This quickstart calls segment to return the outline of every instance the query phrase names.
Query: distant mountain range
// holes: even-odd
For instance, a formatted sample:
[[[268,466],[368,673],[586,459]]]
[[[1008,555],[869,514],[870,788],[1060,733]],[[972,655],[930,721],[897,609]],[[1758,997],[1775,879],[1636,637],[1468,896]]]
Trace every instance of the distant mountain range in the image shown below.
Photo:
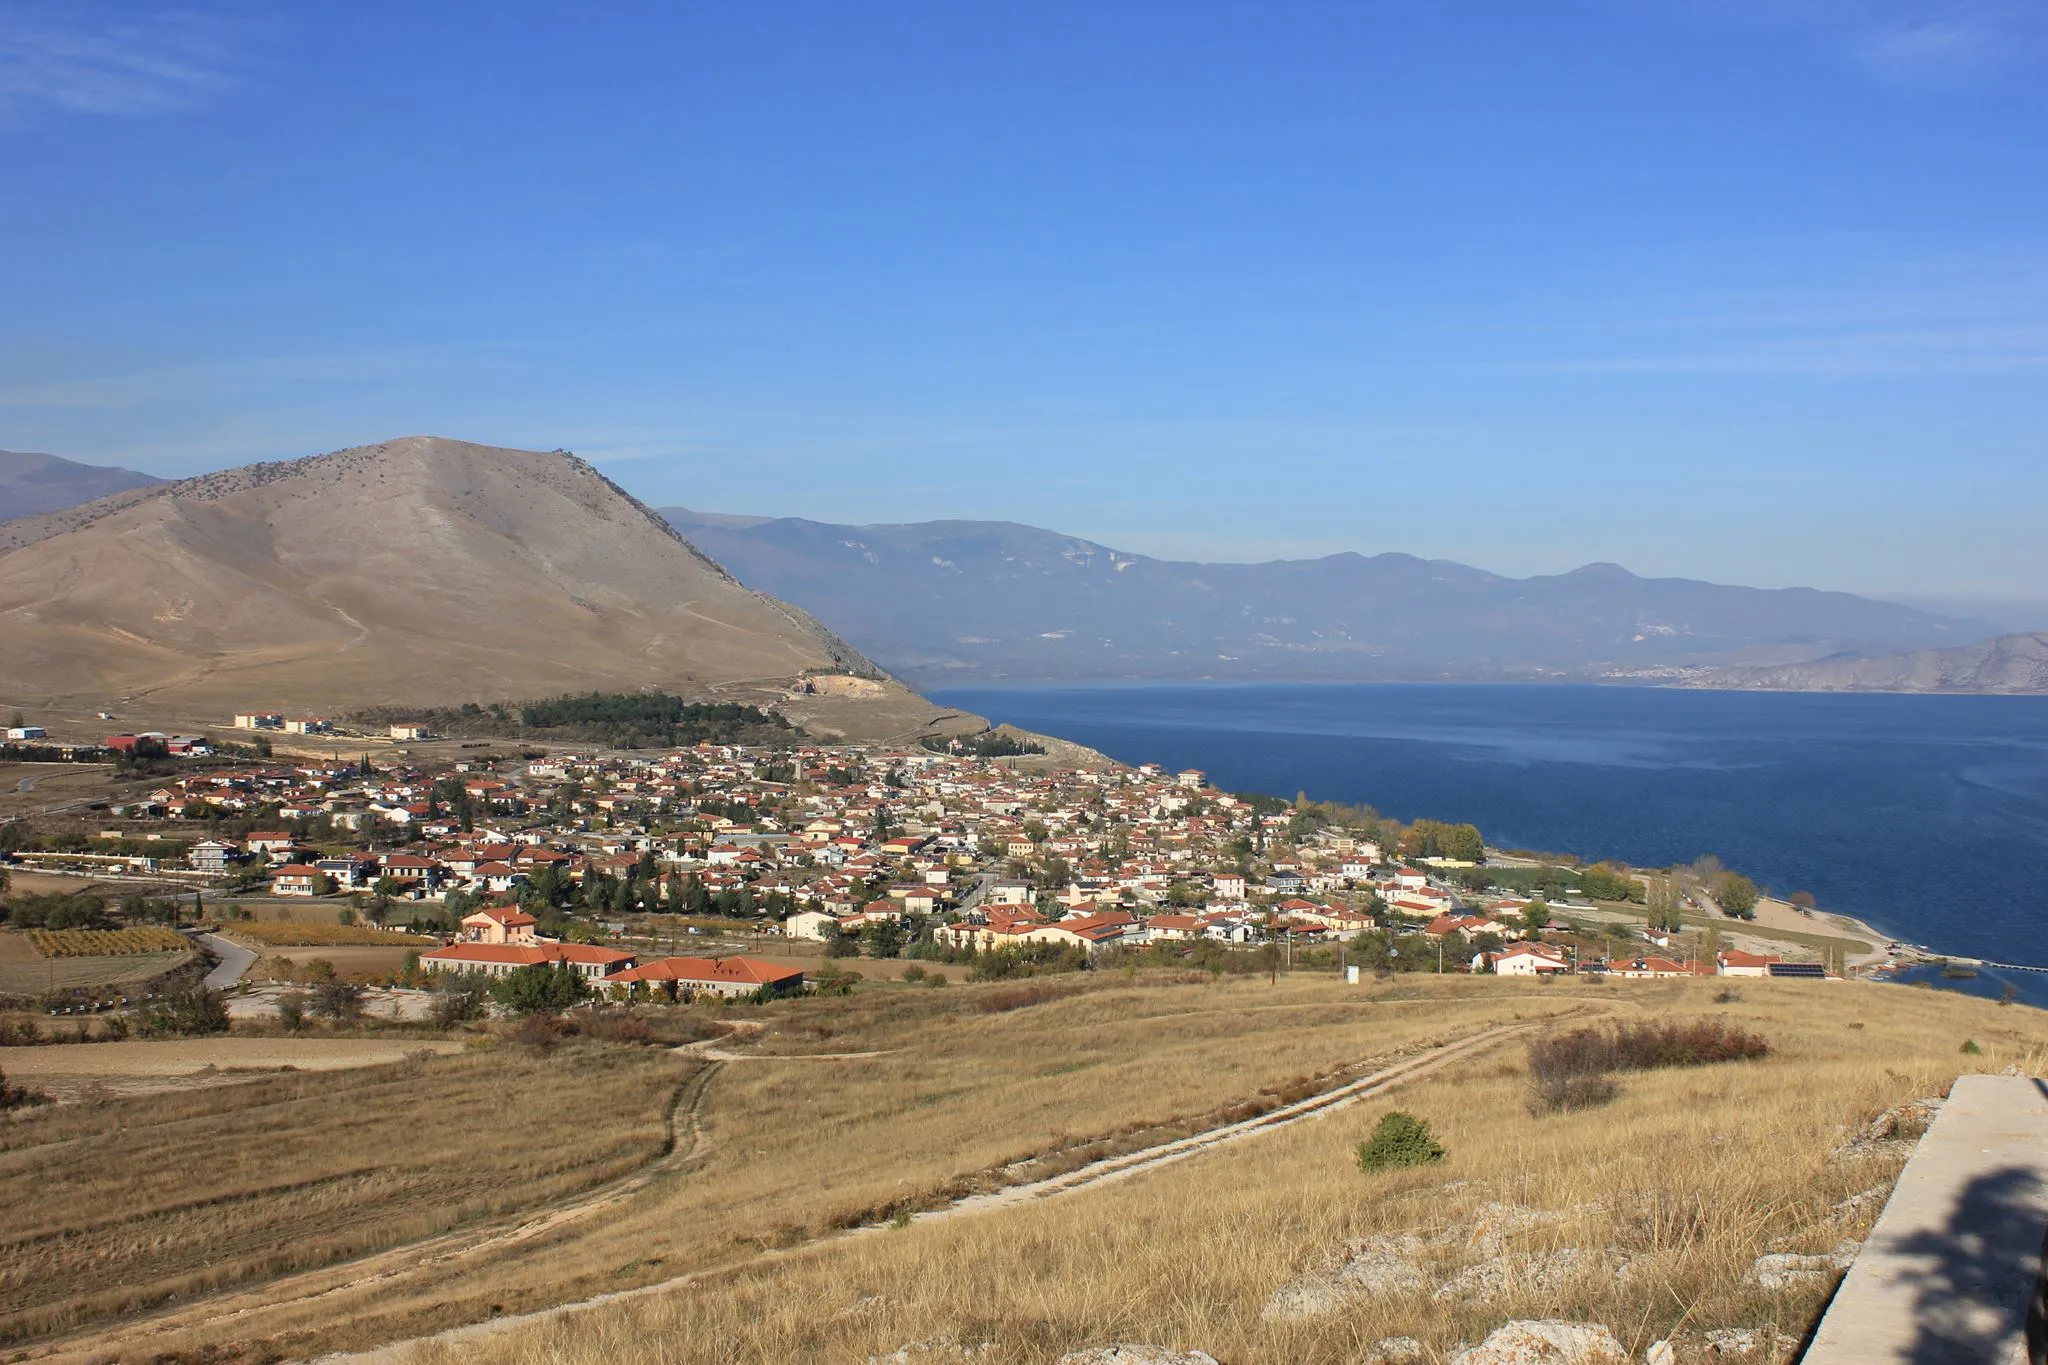
[[[161,482],[153,476],[125,469],[82,464],[47,454],[0,451],[0,521],[58,510],[126,490]]]
[[[532,699],[569,691],[660,688],[691,697],[777,704],[802,725],[879,737],[914,731],[941,715],[800,610],[741,584],[587,463],[563,452],[519,451],[416,436],[289,462],[264,463],[125,491],[71,508],[0,523],[0,697],[10,704],[139,703],[184,715],[221,717],[260,706],[336,715],[358,707]]]
[[[564,687],[671,685],[699,689],[832,668],[871,672],[867,659],[920,686],[999,681],[1605,679],[1700,686],[1928,690],[2032,690],[2040,637],[2012,636],[1989,622],[1840,593],[1641,578],[1613,564],[1518,580],[1448,561],[1388,553],[1247,565],[1163,561],[1015,522],[955,521],[863,526],[669,509],[653,514],[575,457],[410,438],[306,460],[256,465],[175,483],[43,456],[0,455],[0,511],[26,504],[42,510],[0,522],[0,691],[22,697],[109,692],[240,697],[267,677],[273,704],[525,697]],[[929,720],[901,697],[906,728]]]
[[[1848,692],[1852,691],[2021,694],[2048,692],[2048,632],[2029,632],[2000,637],[1956,648],[1852,659],[1835,659],[1771,667],[1709,669],[1684,680],[1688,686],[1767,690]]]
[[[1347,680],[1656,678],[1663,670],[1794,664],[1969,644],[2000,633],[1992,624],[1838,592],[1734,587],[1681,579],[1644,579],[1612,564],[1593,564],[1565,574],[1515,579],[1457,563],[1393,553],[1249,564],[1200,564],[1153,559],[1044,529],[1004,522],[954,521],[859,526],[666,509],[670,523],[742,581],[804,607],[891,671],[922,687],[964,682],[1140,679]]]

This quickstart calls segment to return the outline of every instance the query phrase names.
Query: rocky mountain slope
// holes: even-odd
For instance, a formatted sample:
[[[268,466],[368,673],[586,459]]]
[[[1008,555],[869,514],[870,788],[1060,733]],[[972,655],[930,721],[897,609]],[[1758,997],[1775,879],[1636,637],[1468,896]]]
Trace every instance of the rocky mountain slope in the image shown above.
[[[1793,663],[1845,652],[1874,653],[1963,644],[1998,633],[1994,626],[1844,594],[1802,589],[1762,590],[1678,579],[1644,579],[1614,565],[1590,565],[1567,574],[1513,579],[1452,562],[1388,554],[1249,564],[1199,564],[1152,559],[1047,530],[1003,522],[954,521],[866,526],[702,514],[670,507],[670,523],[747,583],[802,605],[890,669],[918,683],[1121,678],[1323,680],[1609,676],[1626,670],[1692,664]]]
[[[144,487],[161,482],[153,476],[125,469],[82,464],[47,454],[0,451],[0,521],[66,508],[132,488]]]
[[[1803,664],[1711,670],[1685,680],[1691,686],[1764,690],[2015,694],[2048,692],[2048,631],[2008,635],[1954,649],[1928,650],[1868,658],[1822,660]]]
[[[510,450],[417,436],[290,462],[260,464],[117,494],[90,504],[0,525],[0,693],[9,702],[103,699],[221,714],[257,706],[334,712],[361,705],[529,698],[573,690],[659,687],[689,696],[771,697],[798,690],[807,671],[844,673],[807,706],[814,721],[835,699],[915,725],[936,712],[803,612],[740,583],[586,463],[568,454]]]

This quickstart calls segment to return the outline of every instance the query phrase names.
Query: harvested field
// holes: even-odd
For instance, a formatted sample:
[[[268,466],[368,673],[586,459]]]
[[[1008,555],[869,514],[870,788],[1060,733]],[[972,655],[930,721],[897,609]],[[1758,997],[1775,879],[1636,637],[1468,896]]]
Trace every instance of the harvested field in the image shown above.
[[[430,937],[379,929],[372,925],[307,922],[276,920],[231,923],[221,931],[228,937],[243,941],[244,945],[259,951],[274,947],[388,946],[437,947],[440,941]]]
[[[258,962],[251,972],[252,979],[263,980],[284,979],[271,966],[279,961],[299,966],[317,959],[328,961],[341,976],[351,978],[383,977],[399,972],[410,954],[420,950],[415,947],[340,946],[336,947],[303,947],[263,948]]]
[[[511,1046],[463,1055],[414,1054],[394,1064],[360,1068],[366,1049],[355,1047],[354,1070],[277,1076],[224,1088],[43,1110],[0,1126],[0,1197],[10,1212],[0,1243],[0,1341],[18,1341],[114,1319],[159,1303],[256,1283],[574,1196],[646,1166],[665,1150],[664,1108],[697,1065],[659,1049],[580,1044],[544,1053]],[[350,1042],[224,1039],[192,1044],[83,1045],[22,1053],[101,1053],[124,1066],[278,1062],[336,1065]]]
[[[54,991],[140,985],[194,959],[196,955],[190,950],[115,957],[45,958],[36,952],[26,932],[0,930],[0,995],[39,996]]]
[[[444,1040],[361,1038],[222,1037],[157,1041],[131,1040],[107,1043],[51,1045],[8,1049],[2,1056],[8,1073],[22,1076],[179,1077],[214,1069],[327,1071],[395,1062],[423,1049],[438,1053],[459,1052],[461,1043]]]

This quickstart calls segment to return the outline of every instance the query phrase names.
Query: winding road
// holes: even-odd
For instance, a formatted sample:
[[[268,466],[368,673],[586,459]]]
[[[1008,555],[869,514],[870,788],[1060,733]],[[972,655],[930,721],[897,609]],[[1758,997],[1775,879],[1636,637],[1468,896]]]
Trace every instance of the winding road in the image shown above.
[[[204,985],[210,989],[226,991],[234,988],[257,959],[256,953],[217,935],[209,933],[199,933],[192,936],[217,958],[217,963],[204,980]]]

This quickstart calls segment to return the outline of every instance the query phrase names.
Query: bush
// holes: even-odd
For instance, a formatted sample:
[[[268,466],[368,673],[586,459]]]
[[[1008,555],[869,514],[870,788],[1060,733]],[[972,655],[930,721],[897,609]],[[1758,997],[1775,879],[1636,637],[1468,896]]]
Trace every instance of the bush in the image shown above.
[[[1407,1168],[1440,1161],[1447,1155],[1446,1151],[1435,1139],[1427,1123],[1403,1111],[1393,1111],[1383,1116],[1372,1135],[1357,1146],[1357,1159],[1360,1169],[1366,1173]]]
[[[278,998],[276,1006],[278,1019],[282,1027],[291,1032],[298,1032],[305,1025],[307,1001],[303,992],[285,992]]]
[[[915,983],[925,979],[927,972],[923,966],[914,963],[904,969],[900,978],[907,983]]]
[[[224,1000],[215,992],[201,985],[194,985],[172,995],[154,1007],[144,1018],[141,1026],[144,1034],[152,1036],[194,1036],[223,1033],[229,1030],[229,1019]]]
[[[51,1103],[51,1098],[47,1093],[24,1086],[11,1085],[6,1080],[4,1072],[0,1072],[0,1111]]]
[[[1961,1054],[1975,1056],[1982,1054],[1982,1048],[1973,1040],[1965,1040],[1960,1049]]]
[[[1532,1090],[1529,1107],[1533,1114],[1561,1112],[1605,1104],[1620,1092],[1609,1072],[1695,1066],[1767,1056],[1771,1050],[1766,1039],[1718,1020],[1707,1019],[1686,1023],[1624,1023],[1607,1030],[1589,1027],[1531,1042],[1528,1051]]]
[[[311,1009],[317,1016],[339,1020],[351,1020],[360,1015],[363,987],[341,979],[322,980],[311,993]]]
[[[436,1025],[447,1028],[482,1018],[485,1012],[487,996],[484,987],[466,983],[439,991],[431,1007],[431,1017]]]

